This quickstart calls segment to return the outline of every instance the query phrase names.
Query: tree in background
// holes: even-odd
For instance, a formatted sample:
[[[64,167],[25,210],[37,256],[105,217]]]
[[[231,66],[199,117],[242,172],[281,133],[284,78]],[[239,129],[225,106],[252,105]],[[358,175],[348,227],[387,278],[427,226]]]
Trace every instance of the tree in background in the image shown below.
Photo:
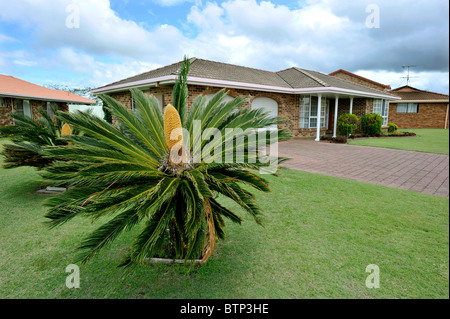
[[[97,105],[102,107],[103,115],[104,113],[103,119],[109,123],[112,123],[112,116],[109,110],[103,105],[103,101],[96,95],[91,92],[93,88],[89,87],[81,88],[75,88],[60,84],[51,84],[46,86],[49,88],[68,92],[81,96],[82,96],[95,101],[97,102]]]

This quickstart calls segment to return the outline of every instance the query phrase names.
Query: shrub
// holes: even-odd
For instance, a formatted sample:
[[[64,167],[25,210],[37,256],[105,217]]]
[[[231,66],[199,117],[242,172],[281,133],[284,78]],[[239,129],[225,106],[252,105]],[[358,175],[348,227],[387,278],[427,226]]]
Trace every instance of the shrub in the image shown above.
[[[358,121],[358,117],[353,114],[347,113],[342,115],[338,118],[337,127],[337,131],[340,136],[344,136],[346,137],[352,133],[357,127]]]
[[[395,131],[391,133],[389,133],[389,136],[416,136],[416,134],[412,132]]]
[[[382,119],[381,115],[373,113],[369,113],[361,117],[361,130],[369,136],[376,136],[381,134],[382,120]]]
[[[7,125],[5,126],[1,126],[0,129],[0,137],[10,137],[17,133],[15,132],[17,131],[15,126],[11,125]]]
[[[398,130],[398,126],[396,124],[392,123],[388,123],[388,133],[392,133],[397,131]]]

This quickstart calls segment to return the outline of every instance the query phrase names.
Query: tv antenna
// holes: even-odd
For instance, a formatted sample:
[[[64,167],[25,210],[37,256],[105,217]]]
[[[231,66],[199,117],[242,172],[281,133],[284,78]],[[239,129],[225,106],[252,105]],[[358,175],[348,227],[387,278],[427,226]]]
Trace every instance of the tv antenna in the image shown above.
[[[409,86],[410,78],[418,78],[415,76],[410,76],[410,68],[414,67],[418,67],[415,65],[403,65],[402,67],[403,69],[407,69],[407,76],[405,77],[400,77],[402,78],[406,78],[407,82],[407,86],[408,84]]]

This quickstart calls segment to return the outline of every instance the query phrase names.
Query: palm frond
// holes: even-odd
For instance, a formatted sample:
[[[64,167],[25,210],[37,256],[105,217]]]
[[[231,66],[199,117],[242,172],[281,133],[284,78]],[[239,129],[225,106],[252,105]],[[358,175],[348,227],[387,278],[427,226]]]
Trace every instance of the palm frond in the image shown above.
[[[187,109],[186,101],[188,97],[187,78],[189,70],[190,64],[189,60],[185,55],[183,63],[178,73],[178,77],[176,81],[174,86],[172,95],[173,105],[180,115],[183,126],[185,125]]]

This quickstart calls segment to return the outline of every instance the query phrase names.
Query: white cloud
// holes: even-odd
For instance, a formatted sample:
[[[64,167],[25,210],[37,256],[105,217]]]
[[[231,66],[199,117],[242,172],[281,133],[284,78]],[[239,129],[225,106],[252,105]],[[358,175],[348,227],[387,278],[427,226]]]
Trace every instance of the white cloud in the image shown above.
[[[33,31],[34,37],[39,47],[49,49],[57,49],[63,47],[75,47],[79,50],[84,50],[87,54],[98,55],[118,55],[126,58],[131,57],[137,59],[150,59],[156,55],[166,55],[168,49],[182,57],[182,51],[176,45],[183,37],[182,33],[175,27],[170,25],[156,26],[151,30],[145,29],[133,21],[120,18],[111,8],[108,0],[84,1],[53,0],[43,1],[22,0],[10,3],[0,10],[0,19],[21,21],[25,25],[30,27]],[[66,24],[66,20],[74,11],[65,12],[69,5],[77,6],[79,14],[79,28],[69,28]]]
[[[366,14],[365,7],[374,0],[363,0],[356,2],[348,0],[311,0],[301,3],[294,9],[270,1],[240,0],[230,0],[221,3],[196,1],[180,27],[164,24],[151,26],[122,18],[112,10],[109,0],[49,0],[45,1],[17,0],[0,9],[0,21],[18,21],[34,35],[33,54],[18,56],[0,49],[0,67],[13,59],[17,62],[36,61],[47,69],[61,67],[83,76],[93,86],[109,83],[160,66],[181,60],[184,54],[197,57],[271,70],[279,70],[294,65],[327,73],[342,68],[351,71],[371,72],[375,81],[385,83],[399,76],[402,64],[419,64],[426,73],[419,84],[431,87],[443,87],[449,83],[440,76],[448,73],[448,16],[441,12],[448,12],[448,3],[444,1],[417,2],[414,6],[404,0],[378,0],[381,14],[381,29],[368,29],[365,25]],[[68,29],[65,23],[68,14],[65,10],[70,3],[78,4],[80,15],[80,28]],[[153,0],[161,6],[192,5],[194,0]],[[12,36],[0,34],[0,42],[12,41]],[[434,75],[439,81],[431,80]]]
[[[447,72],[429,71],[424,71],[414,72],[414,71],[410,73],[411,78],[410,79],[409,85],[423,90],[433,91],[438,93],[449,94],[449,78]],[[407,82],[405,78],[406,74],[405,72],[377,71],[365,70],[360,70],[355,72],[357,74],[383,84],[390,85],[392,89],[398,88],[407,84]]]
[[[82,73],[89,74],[96,67],[96,63],[94,58],[90,55],[82,53],[77,53],[71,48],[63,48],[59,50],[56,60],[61,64],[61,65],[70,69],[77,73]]]
[[[12,37],[0,33],[0,43],[11,42],[17,42],[18,40]]]
[[[16,59],[18,60],[13,60],[13,63],[21,66],[28,66],[26,67],[36,66],[37,64],[37,62],[35,61],[26,60],[20,59]]]
[[[183,3],[190,2],[199,2],[196,0],[153,0],[153,2],[161,6],[166,6],[166,7],[179,5]]]
[[[78,52],[70,48],[62,48],[52,60],[46,62],[48,69],[56,68],[62,70],[64,69],[80,75],[84,75],[83,80],[76,82],[72,81],[70,85],[78,87],[86,86],[91,87],[101,86],[113,82],[120,80],[127,77],[142,73],[162,66],[161,64],[155,63],[141,62],[134,59],[125,59],[118,62],[109,62],[107,63],[96,60],[91,56],[82,52]]]
[[[233,63],[237,61],[245,65],[266,69],[277,70],[288,66],[293,61],[307,68],[326,67],[328,61],[334,60],[333,56],[342,54],[333,48],[337,47],[339,42],[348,42],[345,32],[350,30],[349,20],[345,17],[338,17],[322,4],[311,5],[301,9],[292,10],[285,6],[265,1],[258,3],[254,0],[247,1],[235,0],[220,4],[210,3],[202,7],[194,6],[186,19],[198,29],[198,36],[189,41],[189,54],[202,57],[206,51],[209,57],[219,58],[223,61]]]

